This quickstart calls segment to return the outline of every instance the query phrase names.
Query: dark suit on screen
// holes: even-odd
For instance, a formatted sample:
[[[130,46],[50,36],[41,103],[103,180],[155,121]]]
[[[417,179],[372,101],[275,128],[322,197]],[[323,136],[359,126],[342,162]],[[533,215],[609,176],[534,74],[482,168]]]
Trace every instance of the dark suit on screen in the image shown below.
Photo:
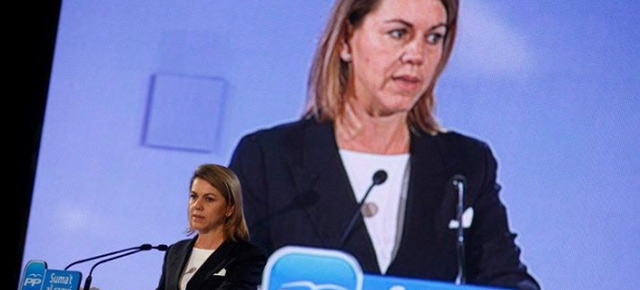
[[[500,188],[496,182],[496,161],[487,145],[481,141],[452,132],[433,135],[412,131],[410,147],[410,174],[403,231],[399,248],[386,273],[390,275],[434,280],[453,281],[457,273],[456,246],[456,231],[449,228],[449,221],[455,217],[457,197],[448,184],[452,176],[463,173],[467,179],[467,193],[464,200],[465,208],[473,207],[475,214],[471,227],[465,231],[467,266],[467,281],[471,284],[497,285],[525,289],[538,289],[537,284],[520,260],[520,250],[514,243],[515,235],[509,231],[505,209],[498,196]],[[374,248],[362,218],[358,218],[352,233],[341,247],[340,238],[357,206],[356,200],[338,151],[332,122],[320,123],[313,119],[307,119],[256,132],[242,138],[233,156],[230,167],[238,175],[243,187],[245,212],[253,241],[271,253],[282,246],[293,245],[340,249],[354,255],[366,273],[380,274]]]

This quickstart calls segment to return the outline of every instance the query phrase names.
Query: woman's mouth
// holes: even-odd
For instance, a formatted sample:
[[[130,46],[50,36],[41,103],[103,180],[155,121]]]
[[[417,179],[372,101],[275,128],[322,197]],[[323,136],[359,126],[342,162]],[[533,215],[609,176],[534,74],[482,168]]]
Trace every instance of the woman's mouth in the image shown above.
[[[400,89],[405,90],[415,90],[419,87],[420,83],[420,79],[414,76],[408,75],[402,75],[398,76],[391,77],[394,82]]]

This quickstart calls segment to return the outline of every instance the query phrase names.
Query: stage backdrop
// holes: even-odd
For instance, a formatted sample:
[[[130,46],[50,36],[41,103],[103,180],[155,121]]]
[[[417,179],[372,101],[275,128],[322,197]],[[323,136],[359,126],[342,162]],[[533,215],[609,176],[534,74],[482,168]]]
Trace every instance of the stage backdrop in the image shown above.
[[[144,243],[169,244],[185,237],[187,200],[190,174],[198,164],[211,162],[226,164],[241,135],[299,117],[303,108],[308,70],[315,46],[331,4],[325,0],[172,1],[168,0],[91,1],[63,0],[23,261],[45,259],[50,268],[61,269],[74,260]],[[437,89],[439,118],[446,127],[486,140],[497,154],[502,196],[526,263],[545,289],[634,289],[639,283],[640,257],[636,235],[640,230],[640,145],[639,24],[640,4],[636,1],[462,0],[459,40],[447,71]],[[101,289],[153,289],[159,279],[162,261],[161,252],[145,252],[96,267],[92,284]],[[91,263],[72,268],[88,274]]]

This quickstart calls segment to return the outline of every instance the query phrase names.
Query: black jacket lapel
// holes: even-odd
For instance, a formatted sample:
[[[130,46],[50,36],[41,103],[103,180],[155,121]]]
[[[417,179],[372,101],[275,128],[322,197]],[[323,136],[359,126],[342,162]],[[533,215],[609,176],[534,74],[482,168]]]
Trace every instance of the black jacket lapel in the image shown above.
[[[447,172],[443,155],[443,149],[438,142],[439,136],[423,135],[417,135],[413,133],[411,140],[410,175],[403,231],[401,243],[396,256],[386,274],[401,273],[417,273],[425,270],[425,265],[438,265],[439,261],[424,261],[424,257],[434,257],[439,255],[431,255],[426,253],[442,251],[442,249],[437,248],[438,240],[443,238],[446,221],[442,219],[441,208],[445,197],[444,193],[447,176]]]
[[[172,269],[172,272],[168,274],[170,282],[167,285],[179,285],[182,274],[186,265],[191,254],[192,249],[195,242],[195,238],[183,243],[178,243],[171,247],[176,247],[174,251],[172,251],[172,255],[170,259],[171,265],[167,268]],[[176,290],[178,287],[176,286]]]
[[[301,160],[293,163],[296,168],[293,175],[296,180],[296,185],[299,193],[315,195],[316,202],[306,209],[315,229],[317,235],[321,240],[324,247],[340,249],[347,251],[356,257],[365,272],[380,273],[373,246],[362,217],[359,217],[352,231],[344,245],[340,245],[340,241],[352,215],[356,211],[358,200],[357,202],[340,157],[334,135],[333,125],[329,122],[320,124],[310,119],[304,129],[303,143],[301,144]]]
[[[212,253],[191,278],[187,285],[187,290],[196,289],[200,289],[203,284],[213,277],[213,275],[223,269],[225,265],[227,265],[231,256],[230,254],[236,246],[237,244],[229,241],[225,241]]]

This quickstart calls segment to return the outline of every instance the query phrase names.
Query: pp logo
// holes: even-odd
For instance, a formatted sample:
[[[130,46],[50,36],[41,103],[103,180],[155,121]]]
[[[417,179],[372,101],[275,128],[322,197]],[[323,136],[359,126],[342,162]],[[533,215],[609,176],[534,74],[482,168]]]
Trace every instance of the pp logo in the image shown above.
[[[36,290],[34,289],[40,290],[43,282],[43,277],[47,269],[47,265],[44,261],[36,260],[30,260],[25,267],[24,274],[22,281],[24,281],[20,285],[20,290]]]
[[[23,287],[24,286],[33,286],[38,285],[42,283],[42,278],[41,280],[42,275],[38,274],[30,274],[25,278],[24,283]]]
[[[262,289],[267,290],[361,290],[363,283],[363,274],[361,269],[355,258],[343,252],[332,250],[292,246],[288,246],[280,249],[275,252],[270,256],[264,271],[262,285]]]

